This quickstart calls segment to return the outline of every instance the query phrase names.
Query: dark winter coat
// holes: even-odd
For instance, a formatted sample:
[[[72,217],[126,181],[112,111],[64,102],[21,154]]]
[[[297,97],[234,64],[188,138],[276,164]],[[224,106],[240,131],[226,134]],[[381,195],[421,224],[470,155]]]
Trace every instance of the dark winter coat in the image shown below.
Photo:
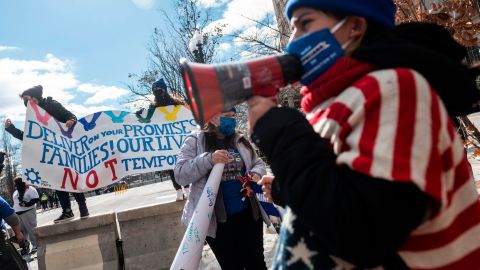
[[[59,121],[65,123],[70,120],[77,122],[77,117],[71,112],[65,108],[64,108],[62,104],[55,100],[50,97],[40,99],[38,105],[47,112],[53,117]],[[13,136],[19,140],[23,140],[23,131],[17,128],[12,124],[5,130]]]

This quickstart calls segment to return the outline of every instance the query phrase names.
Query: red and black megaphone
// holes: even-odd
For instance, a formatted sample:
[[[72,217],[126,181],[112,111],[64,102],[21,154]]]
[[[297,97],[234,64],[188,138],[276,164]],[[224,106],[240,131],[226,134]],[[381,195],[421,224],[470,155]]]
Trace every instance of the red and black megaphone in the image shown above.
[[[302,73],[302,65],[299,59],[294,56],[285,54],[283,55],[267,56],[247,61],[213,65],[194,63],[190,63],[183,59],[180,62],[187,95],[190,103],[193,115],[198,124],[202,126],[217,114],[231,110],[235,105],[240,103],[255,95],[266,97],[276,97],[278,89],[300,80]]]

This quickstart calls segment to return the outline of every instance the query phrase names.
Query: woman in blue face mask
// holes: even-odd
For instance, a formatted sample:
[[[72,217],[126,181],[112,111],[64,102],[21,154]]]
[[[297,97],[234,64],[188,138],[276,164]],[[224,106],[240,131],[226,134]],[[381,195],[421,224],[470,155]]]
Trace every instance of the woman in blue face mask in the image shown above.
[[[306,117],[294,109],[276,107],[271,100],[256,96],[249,100],[252,138],[269,160],[275,177],[264,177],[261,181],[267,196],[271,196],[275,202],[286,207],[273,269],[480,269],[480,205],[464,150],[450,118],[467,113],[478,99],[474,78],[462,63],[467,51],[451,38],[448,31],[437,25],[414,23],[395,26],[395,6],[392,0],[288,0],[286,11],[293,33],[286,51],[302,60],[303,68],[302,108]]]
[[[244,136],[235,130],[236,125],[235,110],[223,113],[212,119],[203,130],[194,131],[185,140],[174,171],[177,182],[181,185],[191,184],[191,191],[186,203],[182,218],[182,222],[186,227],[190,221],[213,165],[220,162],[225,164],[223,175],[216,201],[214,214],[210,221],[206,240],[212,249],[222,269],[249,269],[256,270],[267,269],[264,259],[263,248],[263,221],[270,225],[269,218],[260,206],[257,198],[242,184],[241,177],[250,176],[256,183],[266,172],[265,164],[256,154],[252,146]]]

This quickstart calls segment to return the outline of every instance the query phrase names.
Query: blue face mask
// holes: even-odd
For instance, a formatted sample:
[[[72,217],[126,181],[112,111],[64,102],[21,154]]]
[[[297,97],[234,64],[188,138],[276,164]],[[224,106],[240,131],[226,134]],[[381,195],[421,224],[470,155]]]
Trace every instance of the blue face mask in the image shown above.
[[[220,117],[220,122],[219,127],[220,131],[223,135],[228,136],[232,135],[235,131],[236,123],[236,119],[232,117]]]
[[[327,28],[313,33],[308,34],[289,43],[285,50],[288,53],[296,56],[301,60],[303,68],[303,74],[301,80],[302,85],[307,85],[324,73],[340,58],[344,55],[344,49],[348,46],[349,42],[343,46],[340,45],[333,34],[343,25],[347,18],[336,24],[331,30]]]

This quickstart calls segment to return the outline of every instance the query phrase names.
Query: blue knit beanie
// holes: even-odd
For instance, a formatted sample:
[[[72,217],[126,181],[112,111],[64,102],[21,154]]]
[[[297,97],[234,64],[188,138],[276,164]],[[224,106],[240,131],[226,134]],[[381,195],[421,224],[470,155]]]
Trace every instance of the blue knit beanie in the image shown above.
[[[290,20],[295,9],[302,7],[308,7],[341,14],[359,16],[373,21],[390,28],[394,27],[395,23],[395,19],[396,7],[392,0],[289,0],[286,6],[286,14],[289,20]]]
[[[153,83],[152,86],[152,90],[154,90],[156,88],[160,88],[164,90],[167,90],[167,86],[165,82],[161,77],[160,79]]]

